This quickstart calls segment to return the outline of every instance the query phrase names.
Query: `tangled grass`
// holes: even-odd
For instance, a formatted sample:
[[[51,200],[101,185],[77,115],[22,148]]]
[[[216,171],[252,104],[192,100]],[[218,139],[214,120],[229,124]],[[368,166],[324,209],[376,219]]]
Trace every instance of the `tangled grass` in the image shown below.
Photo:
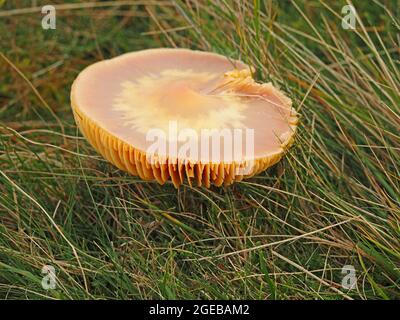
[[[57,5],[57,30],[42,30],[40,4],[33,8],[30,1],[0,2],[0,175],[0,297],[8,299],[22,298],[87,299],[192,299],[396,299],[400,298],[400,43],[400,27],[398,1],[369,2],[353,1],[358,14],[355,31],[341,29],[343,2],[329,4],[323,1],[138,1],[74,2]],[[127,175],[101,159],[77,131],[69,104],[70,85],[78,72],[91,63],[129,51],[162,46],[185,47],[212,51],[240,59],[253,66],[260,81],[270,81],[290,95],[302,118],[295,145],[283,161],[260,175],[227,188],[192,188],[186,184],[176,191],[171,184],[163,186]],[[54,290],[44,290],[41,285],[43,265],[52,265],[56,271],[58,287]],[[346,290],[342,285],[344,265],[355,266],[356,288]]]

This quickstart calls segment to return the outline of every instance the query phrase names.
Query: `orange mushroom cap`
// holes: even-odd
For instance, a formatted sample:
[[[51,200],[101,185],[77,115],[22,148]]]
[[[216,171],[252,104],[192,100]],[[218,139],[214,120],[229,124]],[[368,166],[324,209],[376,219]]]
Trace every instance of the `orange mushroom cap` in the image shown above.
[[[112,59],[95,63],[82,71],[72,85],[71,102],[76,121],[81,131],[94,148],[106,159],[121,169],[146,180],[156,180],[162,184],[171,179],[176,188],[186,180],[191,184],[194,180],[199,186],[228,185],[245,177],[251,177],[278,162],[293,140],[298,118],[290,99],[270,83],[259,84],[252,79],[250,67],[243,63],[217,54],[183,49],[150,49],[122,55]]]

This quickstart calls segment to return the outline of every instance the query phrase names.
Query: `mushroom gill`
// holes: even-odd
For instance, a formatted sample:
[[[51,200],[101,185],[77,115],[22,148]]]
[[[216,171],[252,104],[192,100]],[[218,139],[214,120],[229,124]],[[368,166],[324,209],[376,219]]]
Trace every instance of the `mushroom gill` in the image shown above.
[[[186,180],[190,184],[195,183],[199,186],[228,185],[259,173],[279,161],[292,142],[297,125],[297,116],[290,99],[270,83],[259,84],[253,80],[250,68],[244,63],[215,54],[184,49],[150,49],[127,54],[91,65],[81,72],[74,82],[71,91],[71,102],[74,115],[80,130],[94,148],[106,159],[122,170],[146,180],[157,180],[161,185],[170,179],[176,188]]]

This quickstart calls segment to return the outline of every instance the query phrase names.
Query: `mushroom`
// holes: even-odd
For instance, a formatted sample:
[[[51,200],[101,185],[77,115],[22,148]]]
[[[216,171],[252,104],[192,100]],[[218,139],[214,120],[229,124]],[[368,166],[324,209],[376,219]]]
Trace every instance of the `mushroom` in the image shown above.
[[[157,180],[161,185],[170,179],[176,188],[185,181],[206,187],[228,185],[259,173],[278,162],[292,142],[298,119],[290,99],[270,83],[259,84],[252,79],[252,69],[241,61],[229,59],[219,54],[183,49],[149,49],[125,54],[109,60],[98,62],[84,69],[73,82],[71,93],[71,103],[76,122],[84,136],[101,155],[120,169],[146,180]]]

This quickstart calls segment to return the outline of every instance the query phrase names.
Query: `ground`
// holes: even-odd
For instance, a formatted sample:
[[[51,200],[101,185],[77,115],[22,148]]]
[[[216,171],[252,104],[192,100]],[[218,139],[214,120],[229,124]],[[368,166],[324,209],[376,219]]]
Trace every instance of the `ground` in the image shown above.
[[[56,29],[43,29],[41,7],[45,1],[3,1],[0,7],[0,298],[57,299],[194,299],[400,299],[400,70],[400,25],[398,1],[352,1],[358,17],[353,28],[343,28],[342,20],[350,11],[341,11],[348,2],[298,1],[138,1],[70,2],[52,1],[56,9]],[[212,51],[244,61],[255,68],[257,81],[270,81],[289,95],[301,117],[295,144],[282,161],[262,174],[229,187],[205,189],[185,185],[177,190],[170,184],[162,186],[125,174],[101,158],[77,130],[71,111],[69,94],[72,81],[82,69],[91,63],[127,52],[154,47],[181,47]],[[52,279],[54,269],[55,285],[48,287]]]

